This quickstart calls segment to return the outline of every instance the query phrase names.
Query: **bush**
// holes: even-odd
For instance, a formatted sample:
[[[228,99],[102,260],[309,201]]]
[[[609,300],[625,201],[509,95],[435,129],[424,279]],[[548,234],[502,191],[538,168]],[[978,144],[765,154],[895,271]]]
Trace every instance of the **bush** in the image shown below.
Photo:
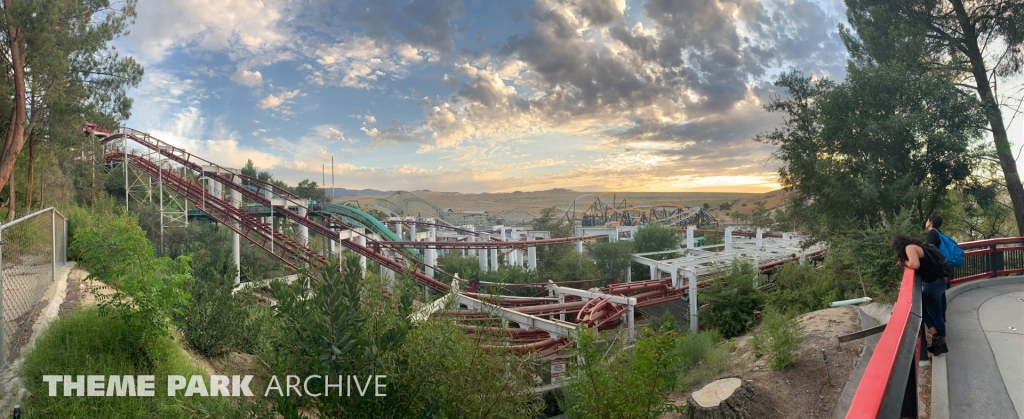
[[[242,331],[238,326],[241,320],[246,318],[249,313],[243,306],[243,301],[232,294],[236,269],[232,260],[224,255],[213,255],[202,246],[192,245],[187,250],[190,254],[193,279],[185,288],[189,296],[187,305],[181,309],[175,319],[184,339],[193,350],[208,357],[218,357],[231,350]]]
[[[167,397],[165,376],[170,375],[206,375],[169,335],[150,340],[148,350],[154,361],[153,365],[140,366],[135,359],[135,346],[139,340],[135,328],[120,318],[111,318],[94,309],[80,309],[53,322],[36,342],[35,349],[26,355],[21,374],[29,394],[23,405],[24,417],[59,417],[136,418],[143,417],[172,418],[218,417],[229,418],[269,418],[273,416],[258,413],[259,405],[251,398],[234,399],[229,398],[185,397],[180,391],[178,397]],[[155,397],[48,397],[48,384],[42,381],[42,375],[155,375]]]
[[[76,230],[75,237],[70,247],[79,257],[82,266],[90,272],[90,277],[112,286],[115,291],[111,294],[96,293],[102,313],[120,318],[134,330],[133,336],[137,337],[136,360],[141,363],[153,362],[147,350],[153,340],[169,334],[170,318],[182,307],[187,304],[186,295],[182,290],[192,279],[187,256],[176,259],[162,258],[154,259],[152,247],[142,231],[131,217],[115,215],[98,215]]]
[[[675,387],[679,369],[679,352],[673,350],[678,340],[678,332],[665,328],[658,332],[648,329],[642,330],[640,339],[631,347],[616,344],[611,349],[600,346],[592,330],[581,330],[572,352],[579,361],[569,366],[569,379],[563,390],[565,395],[564,408],[571,417],[602,418],[658,418],[664,413],[677,410],[669,401],[666,392]]]
[[[787,263],[778,271],[771,275],[774,286],[768,294],[767,307],[783,313],[796,315],[820,309],[826,308],[829,302],[838,299],[839,293],[829,272],[809,265],[801,265],[794,263]]]
[[[765,298],[763,293],[755,288],[752,281],[756,273],[754,268],[749,263],[734,261],[730,270],[716,273],[717,279],[704,292],[698,292],[698,300],[704,303],[701,319],[704,325],[708,328],[717,330],[725,338],[731,338],[739,335],[756,320],[756,312],[763,307]]]
[[[798,321],[794,318],[780,313],[774,310],[768,310],[765,314],[764,324],[759,332],[754,335],[750,342],[754,355],[759,358],[767,355],[767,363],[771,369],[780,370],[793,366],[797,361],[799,347],[805,337],[805,333]]]
[[[320,417],[484,417],[507,418],[533,417],[540,409],[539,399],[533,392],[527,365],[531,359],[512,355],[505,351],[486,351],[481,346],[490,336],[479,334],[471,336],[445,318],[428,318],[415,326],[410,319],[414,296],[422,295],[422,289],[401,275],[387,282],[370,271],[363,277],[356,257],[345,259],[341,270],[335,265],[304,275],[290,287],[277,282],[271,285],[278,301],[273,314],[281,326],[269,346],[266,358],[272,372],[278,375],[386,375],[387,397],[278,397],[278,411],[286,418],[297,417],[298,407],[304,406],[319,413]]]
[[[474,275],[478,275],[480,271],[479,266],[479,259],[475,256],[470,256],[464,257],[456,253],[449,253],[439,257],[437,264],[440,269],[449,274],[454,275],[458,274],[460,279],[467,280]],[[435,278],[447,282],[447,277],[439,272],[435,272]]]
[[[836,281],[834,287],[837,291],[836,299],[862,297],[865,290],[871,297],[884,301],[894,301],[900,284],[903,270],[895,265],[895,255],[890,246],[890,239],[897,234],[922,237],[924,232],[920,225],[912,222],[908,211],[900,215],[887,219],[878,227],[863,229],[853,229],[837,234],[831,243],[825,263],[826,270]]]
[[[714,330],[686,334],[677,345],[676,350],[681,355],[679,386],[684,389],[697,384],[706,383],[719,378],[730,366],[732,352],[736,349],[732,342],[726,341]]]

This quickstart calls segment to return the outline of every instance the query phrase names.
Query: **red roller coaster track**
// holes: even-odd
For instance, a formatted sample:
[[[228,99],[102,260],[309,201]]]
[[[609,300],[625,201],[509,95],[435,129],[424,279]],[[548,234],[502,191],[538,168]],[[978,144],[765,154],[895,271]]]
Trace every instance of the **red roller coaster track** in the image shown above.
[[[127,164],[154,178],[159,178],[164,186],[181,196],[205,214],[276,257],[292,268],[308,264],[325,265],[327,258],[249,215],[228,197],[210,194],[201,179],[210,179],[254,202],[272,208],[274,212],[299,225],[307,227],[311,232],[330,238],[340,237],[339,232],[314,220],[304,201],[290,192],[277,189],[273,191],[288,202],[284,205],[276,204],[262,193],[273,187],[258,179],[240,175],[199,157],[169,145],[143,132],[127,129],[111,134],[105,134],[93,129],[106,147],[104,156],[107,161]],[[611,302],[607,296],[584,301],[578,297],[567,296],[562,303],[543,298],[525,299],[502,299],[498,304],[488,303],[488,298],[471,293],[458,293],[466,304],[488,304],[495,308],[498,316],[519,318],[565,330],[553,316],[564,315],[575,316],[577,322],[587,327],[605,329],[617,326],[629,308],[625,305]],[[407,273],[420,283],[439,292],[449,292],[448,285],[377,251],[390,248],[400,255],[404,246],[423,246],[437,248],[518,248],[596,239],[597,235],[577,237],[524,241],[452,242],[397,242],[379,241],[364,235],[367,245],[361,245],[350,239],[339,240],[344,247],[393,271]],[[612,285],[599,290],[603,294],[635,298],[637,309],[679,299],[687,292],[688,286],[672,289],[670,279],[652,280]],[[492,346],[517,352],[538,351],[542,354],[553,353],[569,344],[567,336],[554,334],[551,330],[518,330],[507,334],[508,343]],[[449,315],[480,321],[493,317],[496,313],[468,313],[454,312]],[[146,155],[127,150],[126,141],[132,141],[152,151]],[[352,226],[337,218],[328,217],[328,224],[352,231]],[[466,326],[469,332],[493,330],[493,325]],[[469,232],[456,227],[437,225],[437,227]],[[165,161],[172,161],[181,167],[166,166]],[[256,191],[243,185],[242,181],[256,186]],[[160,156],[159,162],[151,160],[154,153]]]

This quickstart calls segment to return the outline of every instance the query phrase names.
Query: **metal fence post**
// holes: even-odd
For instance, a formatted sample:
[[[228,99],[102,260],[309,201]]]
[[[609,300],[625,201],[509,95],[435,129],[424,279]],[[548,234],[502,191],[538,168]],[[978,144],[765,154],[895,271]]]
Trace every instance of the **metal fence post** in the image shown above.
[[[51,208],[51,276],[51,282],[56,280],[57,253],[56,255],[56,213],[55,209]]]
[[[5,325],[4,304],[4,285],[5,279],[3,273],[3,246],[5,243],[0,236],[0,370],[6,365],[6,354],[7,356],[5,341],[6,329]],[[3,228],[0,228],[0,235],[2,235]]]

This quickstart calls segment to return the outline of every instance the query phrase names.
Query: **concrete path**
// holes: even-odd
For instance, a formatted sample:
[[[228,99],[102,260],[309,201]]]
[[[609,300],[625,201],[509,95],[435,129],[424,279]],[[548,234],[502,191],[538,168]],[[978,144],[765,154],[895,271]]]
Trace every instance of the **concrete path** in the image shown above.
[[[984,418],[1019,419],[1024,417],[1024,284],[1007,284],[984,287],[959,294],[949,301],[947,309],[947,341],[950,353],[940,356],[945,358],[947,371],[949,418]]]

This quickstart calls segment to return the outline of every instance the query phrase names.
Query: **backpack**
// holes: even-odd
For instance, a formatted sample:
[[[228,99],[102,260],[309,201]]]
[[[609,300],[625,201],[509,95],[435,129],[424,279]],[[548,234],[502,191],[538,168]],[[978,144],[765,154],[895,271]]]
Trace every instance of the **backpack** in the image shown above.
[[[940,278],[933,276],[936,275],[941,275],[947,278],[953,279],[953,268],[941,251],[933,246],[927,245],[922,247],[927,256],[930,261],[935,264],[939,271],[938,272],[925,272],[919,269],[923,282],[930,283]],[[934,271],[935,268],[927,270],[930,271]]]
[[[945,258],[952,267],[961,267],[964,262],[964,251],[958,244],[958,243],[943,233],[939,232],[940,240],[940,244],[939,249]]]

